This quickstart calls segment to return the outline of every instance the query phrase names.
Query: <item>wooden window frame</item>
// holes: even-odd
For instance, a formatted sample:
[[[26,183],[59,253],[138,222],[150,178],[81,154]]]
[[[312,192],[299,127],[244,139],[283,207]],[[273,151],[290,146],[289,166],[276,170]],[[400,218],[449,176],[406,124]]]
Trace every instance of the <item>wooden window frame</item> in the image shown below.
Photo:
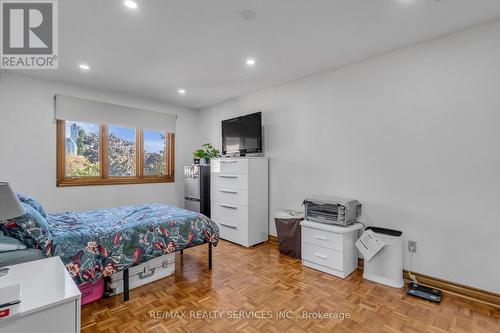
[[[108,137],[109,129],[108,125],[100,125],[100,149],[99,153],[101,165],[100,170],[101,175],[93,177],[67,177],[65,173],[65,155],[66,149],[65,145],[66,129],[66,121],[62,120],[57,120],[56,131],[56,187],[79,186],[113,185],[134,184],[169,183],[176,181],[174,173],[175,167],[175,134],[171,133],[165,132],[166,143],[165,147],[166,151],[166,174],[161,176],[150,176],[144,175],[144,129],[136,129],[136,176],[109,176],[109,170]]]

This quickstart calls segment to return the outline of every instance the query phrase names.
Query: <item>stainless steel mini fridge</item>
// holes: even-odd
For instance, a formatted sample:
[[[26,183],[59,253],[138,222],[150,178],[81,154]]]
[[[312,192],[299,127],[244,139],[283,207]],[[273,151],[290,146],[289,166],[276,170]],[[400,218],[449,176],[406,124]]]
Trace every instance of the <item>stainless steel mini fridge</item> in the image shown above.
[[[198,165],[184,166],[185,195],[185,209],[201,213],[210,218],[210,165]]]

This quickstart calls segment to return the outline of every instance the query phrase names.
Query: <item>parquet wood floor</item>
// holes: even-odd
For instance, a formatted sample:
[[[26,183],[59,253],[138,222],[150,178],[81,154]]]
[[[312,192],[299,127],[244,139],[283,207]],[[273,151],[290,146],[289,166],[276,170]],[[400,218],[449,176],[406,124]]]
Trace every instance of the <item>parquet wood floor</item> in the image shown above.
[[[104,332],[108,333],[129,332],[333,332],[427,332],[436,333],[447,332],[460,333],[465,332],[500,333],[500,310],[446,295],[440,305],[406,296],[404,290],[394,289],[364,280],[358,270],[344,280],[307,268],[303,268],[300,261],[280,254],[275,243],[264,244],[248,249],[223,241],[214,249],[214,266],[212,272],[207,269],[207,246],[186,250],[182,258],[177,253],[176,274],[131,291],[130,300],[124,303],[121,296],[104,299],[82,307],[82,333]],[[303,318],[303,311],[310,313],[319,312],[334,318]],[[287,318],[277,318],[277,311],[290,311]],[[350,317],[343,320],[335,317],[335,313],[349,313]],[[196,319],[192,317],[204,315],[212,317]],[[225,311],[218,315],[212,311]],[[253,314],[254,318],[244,318]]]

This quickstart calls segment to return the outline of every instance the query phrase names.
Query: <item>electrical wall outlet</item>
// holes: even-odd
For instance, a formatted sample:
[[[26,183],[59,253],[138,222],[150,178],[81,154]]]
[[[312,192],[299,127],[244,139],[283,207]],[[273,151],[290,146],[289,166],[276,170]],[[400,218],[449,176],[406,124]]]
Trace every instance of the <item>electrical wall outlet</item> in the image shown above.
[[[412,240],[409,240],[408,243],[408,251],[411,252],[416,253],[417,251],[417,242]]]
[[[417,241],[408,241],[408,252],[418,253],[417,252]]]

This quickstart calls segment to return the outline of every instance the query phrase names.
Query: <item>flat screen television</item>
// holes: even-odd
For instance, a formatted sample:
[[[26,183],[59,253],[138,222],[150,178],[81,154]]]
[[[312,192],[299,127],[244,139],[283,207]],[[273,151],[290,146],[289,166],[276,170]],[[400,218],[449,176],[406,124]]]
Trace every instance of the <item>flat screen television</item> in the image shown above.
[[[247,154],[262,153],[262,112],[258,112],[252,114],[222,121],[222,155],[231,154],[239,154],[241,157]]]

